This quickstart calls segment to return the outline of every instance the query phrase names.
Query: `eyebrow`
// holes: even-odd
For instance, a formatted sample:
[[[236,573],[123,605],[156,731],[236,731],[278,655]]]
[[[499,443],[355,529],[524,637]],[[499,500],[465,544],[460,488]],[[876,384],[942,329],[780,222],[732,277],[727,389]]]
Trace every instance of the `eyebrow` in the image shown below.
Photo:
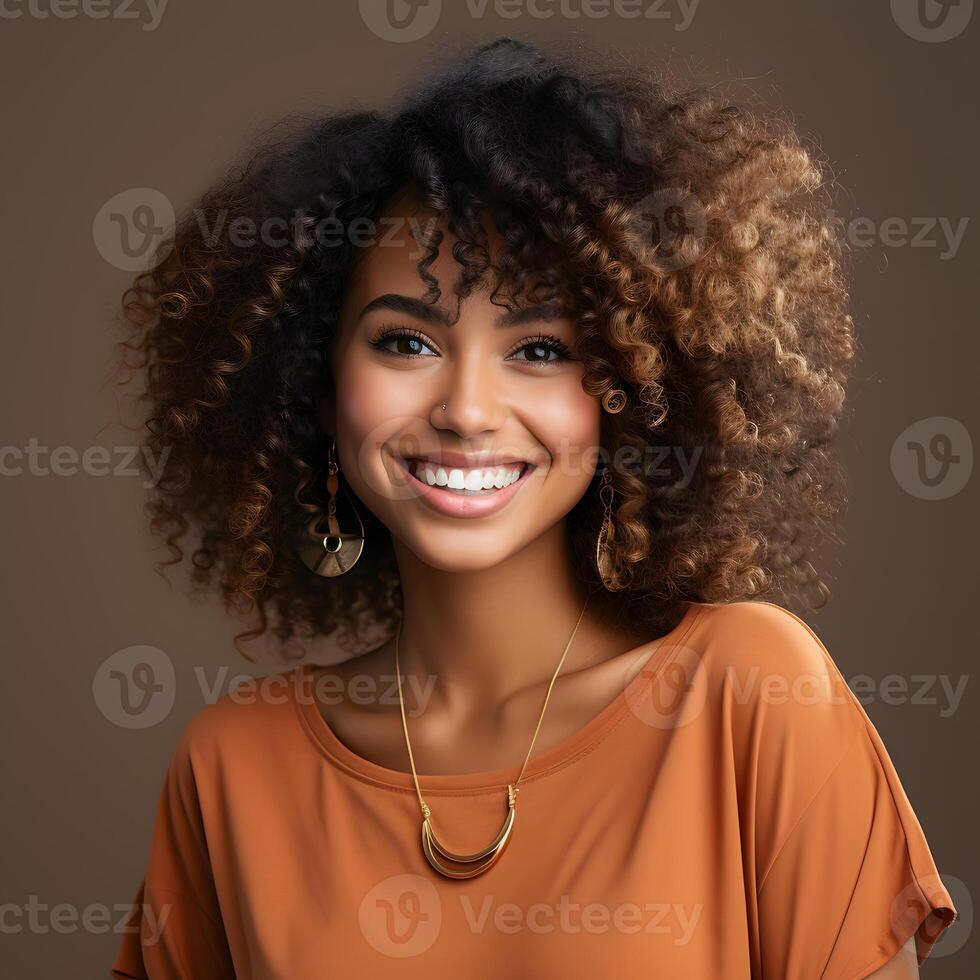
[[[412,316],[432,324],[451,327],[450,315],[442,308],[428,304],[420,299],[399,294],[390,293],[379,296],[368,303],[361,311],[359,320],[372,311],[383,309]],[[564,316],[571,317],[571,311],[560,302],[553,300],[513,310],[505,310],[497,317],[496,324],[497,328],[506,328],[540,320],[549,320]]]

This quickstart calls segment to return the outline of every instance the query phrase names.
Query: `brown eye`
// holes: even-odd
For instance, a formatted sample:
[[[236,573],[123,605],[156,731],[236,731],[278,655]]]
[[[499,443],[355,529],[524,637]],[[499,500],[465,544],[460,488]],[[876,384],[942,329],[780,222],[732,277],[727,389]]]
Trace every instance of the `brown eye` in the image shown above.
[[[429,346],[423,335],[419,332],[402,328],[390,329],[384,330],[378,337],[371,341],[371,346],[375,349],[395,356],[410,357],[420,357],[429,356],[425,351],[432,355],[436,356]]]
[[[555,337],[537,337],[524,342],[511,356],[530,364],[539,365],[545,365],[570,360],[570,352],[565,344]],[[515,357],[522,352],[528,352],[526,357]]]

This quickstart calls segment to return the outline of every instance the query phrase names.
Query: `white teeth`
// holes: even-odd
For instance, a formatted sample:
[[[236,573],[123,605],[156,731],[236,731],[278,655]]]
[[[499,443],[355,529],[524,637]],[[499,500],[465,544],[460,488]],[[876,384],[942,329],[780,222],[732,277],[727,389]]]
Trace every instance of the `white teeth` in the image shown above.
[[[463,493],[481,493],[494,492],[516,482],[522,474],[523,464],[513,468],[503,466],[475,469],[446,468],[425,462],[414,460],[409,463],[411,473],[418,479],[425,482],[430,486],[437,486]]]

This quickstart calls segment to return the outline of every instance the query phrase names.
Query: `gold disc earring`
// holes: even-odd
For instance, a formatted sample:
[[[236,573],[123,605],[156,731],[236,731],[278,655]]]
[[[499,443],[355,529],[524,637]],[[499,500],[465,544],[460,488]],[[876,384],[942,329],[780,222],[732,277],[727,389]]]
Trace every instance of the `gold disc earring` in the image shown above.
[[[336,501],[339,487],[339,467],[336,461],[336,439],[334,438],[328,453],[328,470],[327,483],[328,499],[326,511],[313,515],[306,527],[306,536],[298,548],[301,558],[311,571],[325,577],[336,577],[345,573],[357,562],[363,551],[365,536],[364,526],[356,507],[347,497],[359,528],[357,532],[346,532],[341,530],[338,522]]]

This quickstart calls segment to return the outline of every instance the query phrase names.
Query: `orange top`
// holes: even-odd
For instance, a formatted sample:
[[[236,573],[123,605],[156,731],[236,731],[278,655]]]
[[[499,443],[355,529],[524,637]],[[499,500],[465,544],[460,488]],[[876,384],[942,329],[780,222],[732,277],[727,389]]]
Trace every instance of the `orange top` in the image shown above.
[[[532,758],[524,774],[511,841],[496,866],[465,882],[445,879],[430,868],[421,850],[419,808],[411,775],[382,767],[355,754],[334,735],[317,708],[308,670],[302,665],[266,679],[248,698],[231,692],[200,711],[185,727],[168,770],[153,829],[147,871],[111,971],[114,978],[244,978],[401,977],[590,977],[861,978],[887,962],[914,933],[920,963],[957,913],[881,738],[818,638],[802,620],[773,603],[692,604],[674,631],[642,648],[620,695],[574,735]],[[494,838],[506,814],[506,787],[519,769],[464,775],[418,775],[440,839],[454,851],[475,851]]]

